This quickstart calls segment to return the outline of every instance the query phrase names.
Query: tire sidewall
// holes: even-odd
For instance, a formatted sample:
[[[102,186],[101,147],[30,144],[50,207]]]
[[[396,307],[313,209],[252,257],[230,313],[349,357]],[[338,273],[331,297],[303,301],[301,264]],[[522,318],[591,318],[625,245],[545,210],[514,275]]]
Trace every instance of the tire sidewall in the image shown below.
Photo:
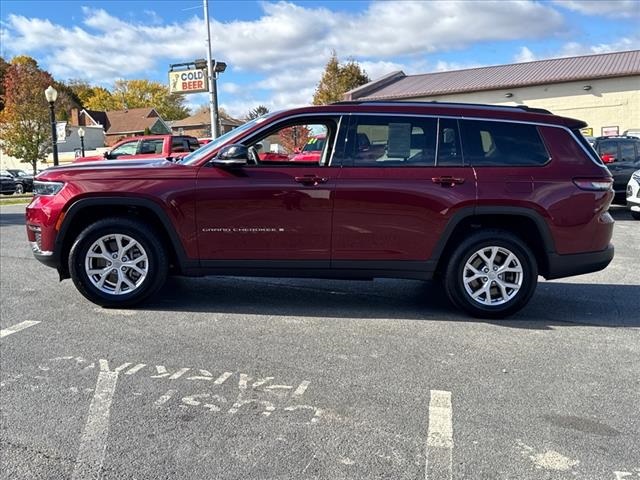
[[[69,269],[74,284],[85,297],[91,301],[102,306],[130,306],[140,302],[152,294],[163,284],[166,277],[167,261],[162,246],[157,240],[150,229],[146,225],[136,222],[125,219],[121,220],[102,220],[90,226],[79,235],[70,251],[69,260]],[[89,249],[95,241],[104,236],[121,234],[129,236],[139,243],[145,251],[148,259],[148,270],[147,275],[140,286],[133,292],[121,295],[114,295],[103,292],[93,285],[85,270],[85,259]]]
[[[447,293],[451,301],[460,308],[477,317],[484,318],[503,318],[516,312],[526,305],[535,291],[538,273],[536,260],[528,246],[516,236],[504,231],[493,231],[489,232],[479,232],[461,244],[451,257],[447,270],[446,281]],[[502,247],[513,253],[517,258],[523,270],[522,284],[516,296],[504,304],[496,306],[484,306],[472,299],[466,290],[464,282],[464,267],[469,259],[479,250],[486,247]]]

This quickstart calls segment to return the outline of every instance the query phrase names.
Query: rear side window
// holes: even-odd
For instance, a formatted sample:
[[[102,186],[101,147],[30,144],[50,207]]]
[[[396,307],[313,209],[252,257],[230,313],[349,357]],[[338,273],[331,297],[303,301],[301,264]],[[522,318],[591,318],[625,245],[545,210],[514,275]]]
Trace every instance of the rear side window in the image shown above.
[[[624,141],[620,143],[620,161],[624,161],[626,162],[635,160],[636,156],[635,150],[635,146],[633,141]]]
[[[140,145],[139,154],[162,154],[163,150],[164,140],[162,139],[153,139],[151,140],[143,140]]]
[[[196,138],[188,137],[187,140],[188,144],[188,148],[191,152],[196,150],[200,148],[200,146],[201,146]]]
[[[353,116],[349,131],[349,136],[345,152],[346,160],[345,164],[360,167],[402,167],[435,166],[436,135],[437,120],[431,118],[392,116]]]
[[[549,162],[549,155],[535,125],[503,122],[464,120],[460,120],[462,145],[466,163],[475,166],[538,166]]]
[[[463,164],[459,130],[458,125],[458,121],[454,119],[448,119],[442,118],[439,122],[439,127],[437,147],[437,166],[462,166]]]

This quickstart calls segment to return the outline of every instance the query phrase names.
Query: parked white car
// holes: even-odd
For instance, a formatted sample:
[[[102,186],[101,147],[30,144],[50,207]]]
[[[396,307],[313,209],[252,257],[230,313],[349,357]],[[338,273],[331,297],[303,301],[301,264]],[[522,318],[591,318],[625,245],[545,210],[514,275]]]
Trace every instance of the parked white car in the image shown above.
[[[629,207],[632,215],[635,220],[640,220],[640,170],[636,170],[632,175],[628,183],[626,191],[626,200]]]

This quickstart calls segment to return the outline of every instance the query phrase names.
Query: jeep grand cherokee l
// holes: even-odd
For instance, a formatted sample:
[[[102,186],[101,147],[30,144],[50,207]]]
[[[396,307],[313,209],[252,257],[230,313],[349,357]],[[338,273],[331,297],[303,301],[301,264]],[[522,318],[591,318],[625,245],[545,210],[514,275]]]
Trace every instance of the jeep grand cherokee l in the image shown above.
[[[613,196],[611,174],[579,133],[586,123],[537,109],[463,104],[390,102],[349,102],[271,113],[231,131],[175,163],[164,159],[67,165],[46,170],[37,177],[34,199],[26,210],[27,235],[37,259],[57,269],[61,279],[71,277],[78,290],[91,301],[104,306],[129,306],[143,301],[161,287],[167,275],[230,275],[370,279],[380,277],[442,280],[450,301],[467,312],[478,317],[504,317],[521,309],[533,295],[539,275],[551,279],[603,270],[613,258],[612,234],[613,220],[607,211]],[[295,144],[284,134],[296,127],[327,138],[316,162],[262,161],[258,152],[268,139],[281,141],[280,151],[293,150]]]

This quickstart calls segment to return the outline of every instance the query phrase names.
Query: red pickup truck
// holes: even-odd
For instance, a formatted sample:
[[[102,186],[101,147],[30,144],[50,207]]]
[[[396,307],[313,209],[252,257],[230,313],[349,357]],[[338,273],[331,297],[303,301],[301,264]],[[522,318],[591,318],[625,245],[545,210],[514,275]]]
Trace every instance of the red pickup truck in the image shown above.
[[[181,135],[147,135],[127,138],[119,142],[109,151],[105,152],[103,156],[88,156],[76,158],[75,162],[85,162],[103,160],[122,160],[159,158],[161,157],[170,160],[176,160],[181,158],[191,152],[201,147],[196,137]]]

